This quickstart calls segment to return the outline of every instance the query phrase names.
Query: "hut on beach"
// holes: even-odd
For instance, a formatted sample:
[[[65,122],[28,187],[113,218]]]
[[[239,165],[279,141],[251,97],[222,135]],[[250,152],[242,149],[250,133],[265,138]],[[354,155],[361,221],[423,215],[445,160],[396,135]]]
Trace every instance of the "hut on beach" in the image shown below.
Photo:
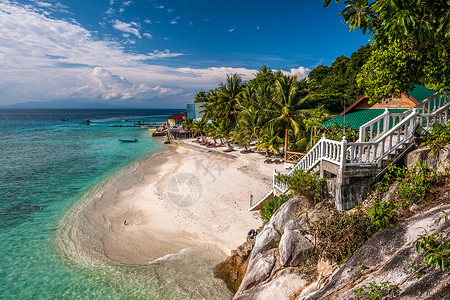
[[[186,118],[185,117],[183,114],[179,113],[176,114],[169,117],[168,118],[168,122],[170,127],[181,125],[182,121]]]

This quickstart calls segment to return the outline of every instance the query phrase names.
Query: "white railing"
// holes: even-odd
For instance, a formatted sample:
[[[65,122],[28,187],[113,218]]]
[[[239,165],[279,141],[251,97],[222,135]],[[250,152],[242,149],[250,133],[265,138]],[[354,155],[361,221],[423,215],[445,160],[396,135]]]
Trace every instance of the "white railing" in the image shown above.
[[[372,165],[380,167],[383,159],[405,144],[411,142],[417,125],[421,125],[425,130],[430,130],[434,123],[446,124],[450,118],[450,99],[448,94],[442,93],[435,93],[435,94],[418,104],[414,107],[402,113],[389,113],[388,109],[381,115],[361,126],[359,130],[360,137],[357,142],[348,143],[344,137],[342,141],[338,141],[326,139],[324,134],[316,144],[286,175],[290,176],[296,171],[300,169],[305,171],[309,171],[322,161],[327,161],[338,165],[340,169],[344,169],[347,164],[349,167],[356,166]],[[278,189],[281,193],[286,193],[289,189],[286,183],[281,182],[278,178],[279,173],[274,169],[273,176],[273,188]]]
[[[345,161],[345,156],[342,150],[346,148],[347,141],[346,143],[345,137],[341,142],[324,138],[326,137],[323,135],[322,137],[310,151],[299,161],[295,167],[290,170],[287,174],[287,176],[291,176],[294,172],[300,169],[307,171],[313,168],[318,163],[323,160],[340,165],[343,168]],[[273,187],[276,188],[283,193],[287,191],[288,189],[287,185],[276,178],[280,174],[274,169],[273,178]]]
[[[256,207],[266,200],[271,196],[272,196],[274,192],[275,191],[271,190],[267,192],[260,200],[255,203],[253,203],[253,197],[254,196],[250,195],[249,200],[249,207],[248,211],[251,211]]]
[[[435,112],[441,108],[449,103],[450,97],[449,99],[449,94],[443,93],[436,93],[431,96],[425,100],[413,107],[417,110],[419,114],[431,114]],[[408,112],[412,110],[412,108],[407,111]]]
[[[374,142],[362,142],[348,143],[346,151],[347,153],[347,159],[349,159],[348,165],[376,164],[383,159],[383,158],[401,145],[411,140],[413,134],[418,121],[417,119],[418,113],[414,109],[409,115],[400,122],[380,136]]]

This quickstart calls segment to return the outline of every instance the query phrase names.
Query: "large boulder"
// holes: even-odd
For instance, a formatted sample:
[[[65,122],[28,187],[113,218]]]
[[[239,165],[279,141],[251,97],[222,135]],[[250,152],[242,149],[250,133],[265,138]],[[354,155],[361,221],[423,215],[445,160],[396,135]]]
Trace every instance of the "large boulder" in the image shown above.
[[[445,235],[450,233],[450,223],[442,221],[442,211],[450,215],[450,204],[434,207],[428,211],[415,216],[409,221],[383,231],[376,234],[370,239],[340,268],[335,271],[327,284],[315,292],[308,294],[303,293],[298,299],[356,299],[355,290],[373,284],[379,285],[383,282],[389,282],[390,285],[394,286],[399,299],[447,299],[450,288],[450,267],[443,271],[436,267],[425,269],[424,273],[416,277],[412,265],[420,266],[423,260],[423,256],[418,254],[412,244],[422,233],[429,232],[441,232]]]
[[[237,248],[237,250],[232,251],[231,255],[224,261],[219,264],[216,268],[215,272],[215,276],[222,279],[227,283],[227,287],[234,293],[237,291],[246,273],[247,268],[249,260],[249,256],[251,252],[252,246],[249,242],[245,242],[245,243]]]
[[[268,224],[277,230],[282,234],[284,233],[284,228],[287,222],[295,218],[295,217],[302,209],[305,210],[310,207],[307,207],[308,199],[303,196],[295,196],[283,204],[278,209],[271,218]]]
[[[431,150],[430,149],[429,147],[425,147],[417,149],[416,149],[406,154],[404,159],[405,165],[408,169],[410,169],[419,161],[427,161]],[[432,166],[434,163],[430,161],[431,162],[429,162]]]
[[[252,251],[251,256],[251,260],[255,258],[258,254],[269,249],[277,246],[277,241],[279,241],[280,237],[279,231],[275,230],[270,224],[265,226],[261,232],[256,236],[255,244]]]
[[[237,296],[244,291],[257,285],[268,278],[269,278],[276,263],[276,256],[275,251],[265,251],[267,252],[257,254],[255,258],[250,261],[247,271],[243,280],[236,294]]]
[[[239,295],[235,296],[234,300],[275,300],[273,299],[282,300],[287,300],[291,298],[299,288],[306,285],[307,281],[300,276],[292,273],[283,275],[267,283],[257,287],[252,288],[246,291]]]
[[[446,147],[439,152],[439,163],[437,167],[437,171],[440,173],[444,173],[445,172],[445,168],[449,168],[450,166],[450,145],[447,145]]]
[[[305,237],[301,235],[297,232],[292,230],[286,230],[281,239],[279,244],[280,262],[283,267],[292,266],[297,266],[303,263],[308,259],[312,252],[314,248],[314,244],[309,240]]]

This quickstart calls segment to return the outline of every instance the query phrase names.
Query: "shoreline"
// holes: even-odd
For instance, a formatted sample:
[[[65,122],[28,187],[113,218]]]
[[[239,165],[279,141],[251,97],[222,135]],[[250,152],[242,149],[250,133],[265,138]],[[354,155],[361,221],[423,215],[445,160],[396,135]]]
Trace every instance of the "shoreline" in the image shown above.
[[[268,166],[262,164],[263,157],[257,154],[233,155],[222,153],[214,153],[208,149],[195,149],[184,143],[163,147],[152,156],[127,168],[94,189],[86,199],[81,200],[62,218],[59,233],[59,249],[71,260],[92,261],[101,261],[111,265],[145,265],[169,255],[176,255],[185,249],[205,246],[219,248],[224,257],[243,242],[249,229],[257,228],[263,223],[248,211],[248,195],[253,193],[258,197],[263,195],[271,179]]]

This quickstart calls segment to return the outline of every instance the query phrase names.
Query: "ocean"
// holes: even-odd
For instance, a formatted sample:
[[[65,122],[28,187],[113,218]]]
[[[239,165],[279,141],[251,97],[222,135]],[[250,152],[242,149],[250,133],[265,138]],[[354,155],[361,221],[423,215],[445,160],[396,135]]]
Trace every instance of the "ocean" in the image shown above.
[[[174,259],[168,259],[164,267],[150,269],[146,266],[110,266],[98,263],[80,266],[79,262],[65,261],[55,244],[55,237],[60,221],[71,208],[103,182],[125,168],[157,153],[163,145],[152,138],[150,131],[139,127],[107,127],[113,124],[133,124],[121,121],[121,116],[127,119],[158,122],[181,110],[103,110],[99,109],[79,110],[24,109],[18,110],[6,109],[0,111],[0,276],[0,299],[176,299],[178,294],[180,299],[209,299],[203,294],[193,294],[189,290],[191,283],[171,282],[172,273],[179,273],[181,264],[192,265],[185,261],[173,268]],[[120,143],[118,139],[139,139],[139,143]],[[85,119],[91,120],[91,125],[79,125]],[[202,263],[197,255],[198,264]],[[225,292],[226,298],[231,296]]]

